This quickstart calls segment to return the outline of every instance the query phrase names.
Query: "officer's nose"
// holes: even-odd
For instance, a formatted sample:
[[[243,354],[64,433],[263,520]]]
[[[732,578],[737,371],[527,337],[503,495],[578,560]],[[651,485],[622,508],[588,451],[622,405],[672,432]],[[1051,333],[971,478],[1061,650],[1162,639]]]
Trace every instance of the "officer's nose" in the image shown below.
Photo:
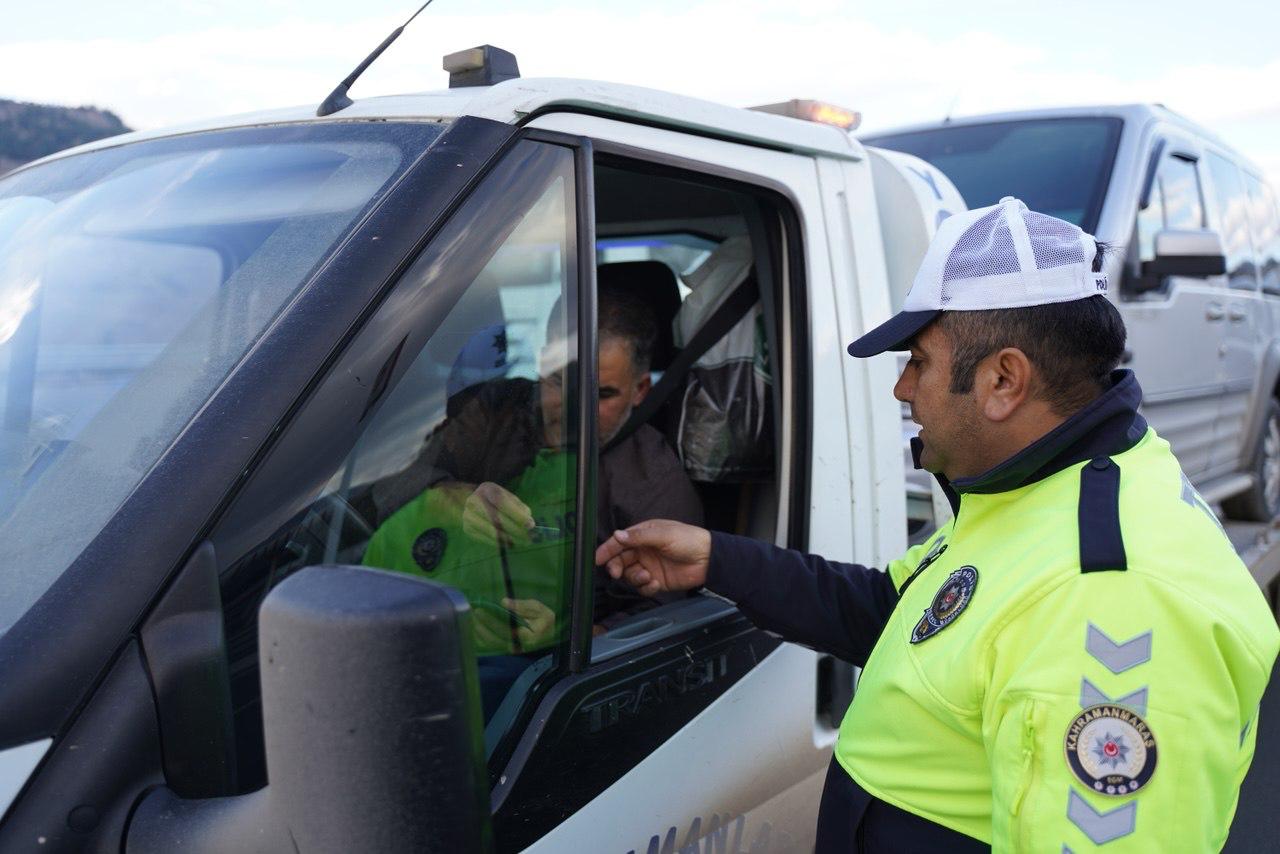
[[[911,371],[911,367],[905,367],[894,387],[893,392],[895,398],[902,402],[907,403],[911,403],[914,393],[914,380],[910,377]]]

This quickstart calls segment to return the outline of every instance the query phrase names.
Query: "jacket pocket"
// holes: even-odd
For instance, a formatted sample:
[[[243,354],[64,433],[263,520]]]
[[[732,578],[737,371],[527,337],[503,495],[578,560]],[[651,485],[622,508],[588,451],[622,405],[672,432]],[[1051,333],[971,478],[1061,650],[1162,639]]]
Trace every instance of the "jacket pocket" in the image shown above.
[[[1010,822],[1017,831],[1009,836],[1015,851],[1030,851],[1033,843],[1031,833],[1035,824],[1034,813],[1044,773],[1042,752],[1040,743],[1044,733],[1045,704],[1029,697],[1020,704],[1020,733],[1017,758],[1017,785],[1009,801]]]

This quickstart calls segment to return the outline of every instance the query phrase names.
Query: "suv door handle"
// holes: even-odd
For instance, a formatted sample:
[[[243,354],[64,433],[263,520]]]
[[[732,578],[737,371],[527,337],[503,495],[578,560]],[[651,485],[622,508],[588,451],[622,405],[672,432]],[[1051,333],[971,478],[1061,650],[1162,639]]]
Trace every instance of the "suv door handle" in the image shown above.
[[[1206,318],[1211,321],[1217,321],[1222,320],[1225,316],[1225,311],[1223,305],[1217,302],[1209,302],[1206,307]]]
[[[1231,303],[1228,307],[1228,311],[1229,317],[1232,322],[1240,322],[1246,320],[1248,316],[1246,309],[1242,305],[1235,303]]]

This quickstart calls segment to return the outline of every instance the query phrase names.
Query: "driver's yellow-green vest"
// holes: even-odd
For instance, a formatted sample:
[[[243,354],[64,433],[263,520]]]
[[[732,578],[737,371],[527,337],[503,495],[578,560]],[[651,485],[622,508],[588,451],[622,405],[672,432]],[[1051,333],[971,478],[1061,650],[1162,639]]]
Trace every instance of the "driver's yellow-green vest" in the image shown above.
[[[1031,485],[995,494],[964,494],[956,518],[887,569],[902,594],[866,665],[839,734],[837,762],[869,793],[891,804],[992,845],[996,851],[1040,852],[1217,851],[1224,842],[1253,752],[1259,703],[1280,644],[1280,632],[1259,589],[1202,499],[1187,481],[1166,442],[1151,431],[1126,453],[1071,466]]]

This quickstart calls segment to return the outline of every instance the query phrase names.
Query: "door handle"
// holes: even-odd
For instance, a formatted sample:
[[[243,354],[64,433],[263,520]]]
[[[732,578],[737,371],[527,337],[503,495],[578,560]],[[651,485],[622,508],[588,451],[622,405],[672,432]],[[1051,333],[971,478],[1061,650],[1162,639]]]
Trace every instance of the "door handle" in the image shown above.
[[[1246,320],[1248,316],[1246,309],[1242,305],[1235,303],[1230,303],[1228,309],[1229,318],[1233,322],[1240,322]]]
[[[1225,316],[1225,309],[1221,303],[1213,302],[1207,303],[1205,317],[1211,321],[1217,321],[1222,320]]]

